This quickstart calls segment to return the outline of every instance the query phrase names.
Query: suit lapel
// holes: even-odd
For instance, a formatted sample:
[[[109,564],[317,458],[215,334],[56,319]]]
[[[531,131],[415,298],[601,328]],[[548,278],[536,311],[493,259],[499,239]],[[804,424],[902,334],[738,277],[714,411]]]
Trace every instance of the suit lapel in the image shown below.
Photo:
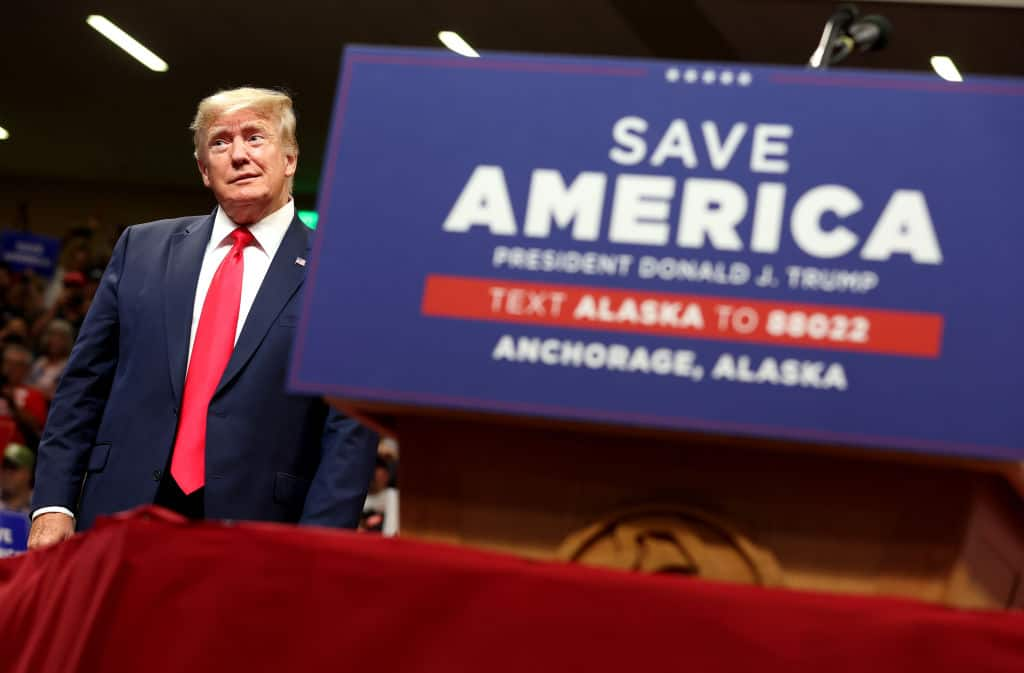
[[[285,306],[303,282],[305,275],[305,267],[295,262],[298,257],[309,258],[309,232],[296,216],[289,227],[261,285],[217,389],[214,398],[236,376],[250,359]]]
[[[214,214],[204,219],[196,220],[171,236],[165,276],[165,313],[168,361],[170,377],[174,399],[181,401],[186,370],[196,288],[205,250],[212,233]]]

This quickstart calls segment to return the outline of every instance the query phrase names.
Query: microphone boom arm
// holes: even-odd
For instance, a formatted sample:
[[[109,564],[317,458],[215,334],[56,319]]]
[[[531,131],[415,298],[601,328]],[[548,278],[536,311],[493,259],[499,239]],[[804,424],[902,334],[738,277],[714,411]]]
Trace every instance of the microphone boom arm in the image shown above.
[[[831,16],[825,26],[818,46],[810,58],[808,64],[811,69],[825,69],[842,61],[856,51],[872,51],[881,49],[887,45],[892,29],[891,23],[884,16],[872,15],[859,18],[857,9],[851,5],[842,5]]]

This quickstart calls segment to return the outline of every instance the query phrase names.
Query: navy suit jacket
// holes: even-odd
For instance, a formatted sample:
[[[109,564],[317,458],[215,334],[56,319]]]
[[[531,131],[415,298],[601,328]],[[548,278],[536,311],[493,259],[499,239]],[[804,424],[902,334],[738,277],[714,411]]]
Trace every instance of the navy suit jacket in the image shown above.
[[[187,364],[196,283],[215,218],[211,215],[149,222],[128,228],[118,241],[56,391],[39,449],[33,507],[63,506],[76,513],[79,531],[89,528],[96,517],[153,502],[175,438]],[[311,234],[296,217],[291,224],[259,290],[209,408],[206,441],[205,513],[208,518],[293,522],[342,527],[356,527],[374,466],[376,436],[364,427],[328,408],[322,399],[285,393],[286,372],[297,323],[305,268],[294,260],[309,257]]]

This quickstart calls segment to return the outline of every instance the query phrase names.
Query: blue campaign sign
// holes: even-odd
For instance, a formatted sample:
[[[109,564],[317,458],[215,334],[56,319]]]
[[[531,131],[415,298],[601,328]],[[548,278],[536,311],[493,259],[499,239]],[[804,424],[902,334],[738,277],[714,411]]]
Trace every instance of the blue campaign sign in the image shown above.
[[[38,275],[46,277],[52,276],[55,269],[60,250],[60,241],[54,238],[23,232],[4,232],[0,237],[0,259],[15,271],[31,270]]]
[[[290,388],[348,399],[804,440],[991,458],[1024,459],[1024,423],[1017,407],[1024,394],[1024,371],[1016,342],[1024,319],[1016,306],[1024,286],[1024,229],[1016,202],[1024,140],[1024,81],[980,78],[957,84],[922,75],[696,63],[491,55],[469,60],[440,51],[351,48],[345,53],[321,187],[320,219],[290,378]]]
[[[0,509],[0,558],[26,551],[29,528],[29,518],[27,514]]]

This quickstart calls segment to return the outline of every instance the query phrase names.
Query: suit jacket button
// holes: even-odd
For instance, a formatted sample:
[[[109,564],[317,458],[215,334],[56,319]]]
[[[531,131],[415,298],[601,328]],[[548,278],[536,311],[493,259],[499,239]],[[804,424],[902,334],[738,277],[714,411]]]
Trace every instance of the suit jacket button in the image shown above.
[[[153,480],[156,481],[160,481],[160,480],[162,476],[162,471],[158,469],[152,472]]]

